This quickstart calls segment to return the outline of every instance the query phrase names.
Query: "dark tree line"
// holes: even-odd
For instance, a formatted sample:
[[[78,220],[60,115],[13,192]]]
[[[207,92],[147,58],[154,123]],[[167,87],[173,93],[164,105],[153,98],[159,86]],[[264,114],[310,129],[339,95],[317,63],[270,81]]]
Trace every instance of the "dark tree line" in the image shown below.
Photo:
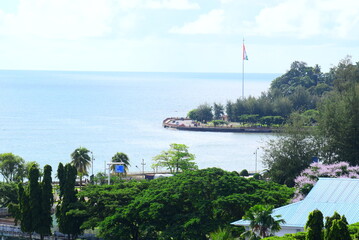
[[[51,235],[52,220],[51,215],[51,209],[53,204],[52,181],[51,174],[52,168],[48,164],[44,168],[42,181],[40,183],[40,171],[35,163],[30,169],[28,177],[29,181],[27,185],[20,183],[18,185],[18,204],[10,203],[9,209],[15,217],[15,221],[20,223],[21,229],[24,232],[29,233],[31,239],[31,234],[35,232],[40,234],[42,240],[46,236]]]
[[[309,67],[306,63],[297,61],[292,63],[291,67],[286,73],[272,81],[270,88],[267,92],[263,92],[259,98],[253,97],[239,98],[235,101],[229,101],[224,105],[215,102],[212,107],[208,104],[203,104],[192,110],[187,114],[191,119],[201,121],[219,120],[223,115],[227,115],[229,121],[248,123],[254,122],[264,124],[268,123],[273,124],[281,124],[289,117],[291,113],[296,111],[303,112],[312,109],[316,109],[321,98],[328,92],[332,91],[336,80],[336,75],[332,72],[326,73],[322,73],[319,66]],[[245,116],[252,116],[252,121],[246,121]],[[256,119],[253,121],[253,117]]]

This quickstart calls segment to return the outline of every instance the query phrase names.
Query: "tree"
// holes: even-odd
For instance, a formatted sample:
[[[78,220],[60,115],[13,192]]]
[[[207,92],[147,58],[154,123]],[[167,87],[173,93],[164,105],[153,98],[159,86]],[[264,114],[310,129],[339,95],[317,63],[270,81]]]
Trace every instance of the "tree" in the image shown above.
[[[263,160],[264,165],[268,168],[270,178],[274,181],[281,184],[285,184],[288,186],[293,187],[295,178],[306,168],[311,164],[313,156],[318,156],[318,151],[314,136],[313,138],[307,131],[303,130],[303,125],[302,118],[298,118],[298,114],[293,114],[291,117],[291,122],[289,126],[282,135],[280,135],[277,139],[271,140],[267,143]]]
[[[60,186],[63,186],[62,191],[60,190],[60,199],[59,203],[56,208],[56,216],[58,223],[60,232],[68,235],[68,239],[76,239],[77,236],[83,232],[83,231],[80,227],[84,221],[83,212],[79,215],[77,210],[82,208],[76,196],[77,192],[75,189],[75,185],[77,172],[76,168],[72,164],[67,164],[62,168],[59,166],[63,164],[59,164],[58,175],[60,183]]]
[[[188,148],[189,147],[184,144],[180,144],[172,143],[174,144],[170,144],[170,148],[168,151],[164,151],[159,155],[156,156],[152,159],[156,162],[153,166],[154,168],[159,167],[164,167],[170,170],[171,173],[177,173],[181,171],[196,169],[198,168],[195,162],[192,161],[195,159],[195,155],[188,152]]]
[[[343,219],[334,219],[330,228],[329,231],[326,236],[326,240],[351,240],[351,239],[347,225]]]
[[[214,103],[213,108],[214,116],[214,120],[220,120],[224,113],[224,106],[221,104]]]
[[[52,169],[50,165],[45,165],[44,170],[44,174],[43,179],[41,185],[41,212],[40,221],[41,223],[37,230],[37,232],[41,235],[41,239],[42,239],[47,235],[51,235],[52,219],[52,215],[51,211],[53,203],[52,183],[52,179],[51,175]]]
[[[347,228],[348,223],[344,215],[342,216],[336,212],[334,212],[333,216],[329,217],[326,217],[325,230],[326,228],[325,235],[325,240],[351,240],[349,232],[348,227]]]
[[[22,182],[18,184],[18,200],[19,204],[11,204],[10,209],[15,218],[15,222],[20,220],[21,226],[21,230],[30,234],[30,240],[33,232],[38,232],[43,240],[44,234],[51,234],[50,227],[46,228],[46,226],[51,226],[52,222],[51,213],[51,208],[52,202],[47,207],[47,212],[44,211],[44,205],[46,202],[43,196],[45,192],[48,198],[52,200],[52,188],[48,191],[42,191],[44,183],[40,184],[39,182],[40,172],[36,164],[33,164],[30,169],[28,178],[29,180],[28,184],[25,189]],[[48,166],[45,170],[45,174],[44,181],[51,186],[52,182],[48,183],[48,177],[50,174],[50,181],[51,179],[51,172],[52,171],[48,172]],[[48,230],[44,233],[44,229]]]
[[[82,178],[83,176],[88,174],[87,169],[90,167],[91,163],[91,159],[89,155],[88,154],[90,151],[84,147],[80,147],[76,149],[75,149],[73,153],[71,153],[71,159],[72,159],[71,163],[77,170],[77,174],[79,175],[80,179],[80,188],[82,185]]]
[[[220,227],[225,228],[229,223],[241,218],[246,210],[257,203],[263,204],[267,203],[279,206],[287,203],[293,191],[285,186],[279,185],[274,183],[243,178],[234,173],[215,168],[187,171],[168,178],[156,179],[148,183],[148,187],[135,195],[134,199],[127,204],[119,197],[118,203],[108,204],[99,204],[91,203],[93,207],[100,206],[99,210],[90,210],[96,212],[113,212],[99,223],[100,236],[108,240],[137,239],[207,239],[208,234],[216,231]],[[115,195],[111,198],[105,196],[114,192],[114,188],[108,188],[107,193],[99,199],[116,199]],[[118,207],[115,212],[109,211],[110,207]],[[98,194],[103,194],[107,191],[99,190]],[[126,193],[119,187],[118,192]],[[90,198],[96,201],[96,195]],[[128,187],[126,191],[133,192]]]
[[[117,152],[112,158],[112,162],[122,162],[124,167],[124,171],[123,175],[127,175],[128,168],[130,165],[128,156],[124,153],[120,152]],[[113,171],[114,170],[114,166],[112,166]]]
[[[211,121],[213,118],[212,108],[210,105],[206,104],[203,104],[197,107],[197,108],[190,111],[187,116],[191,119],[194,120],[198,121],[203,122]]]
[[[305,228],[307,231],[307,233],[306,240],[319,240],[323,239],[323,237],[322,230],[324,226],[323,221],[323,214],[318,210],[314,210],[309,214],[308,219],[306,223]]]
[[[359,165],[359,137],[358,139],[359,131],[359,84],[356,84],[345,92],[339,93],[332,93],[325,98],[319,107],[319,117],[318,121],[319,139],[322,144],[323,154],[324,158],[327,163],[332,163],[344,161],[349,162],[350,165]]]
[[[41,221],[42,212],[41,209],[41,187],[39,183],[40,172],[38,168],[34,165],[30,168],[29,177],[28,193],[29,195],[29,203],[31,219],[31,232],[38,232],[38,230],[41,226],[43,224]]]
[[[11,153],[2,153],[4,154],[0,154],[0,173],[4,178],[6,182],[20,182],[23,180],[24,176],[24,160],[20,157]]]
[[[32,223],[31,209],[30,208],[29,195],[27,191],[23,188],[23,184],[19,182],[18,187],[19,207],[18,213],[20,214],[16,215],[20,218],[16,219],[15,220],[15,221],[20,220],[21,226],[21,231],[24,232],[30,233],[30,240],[31,238],[31,233],[33,232]]]
[[[247,169],[243,169],[239,174],[239,176],[249,176],[248,170]]]
[[[281,215],[272,216],[271,213],[272,215],[273,206],[265,205],[256,205],[252,207],[245,213],[245,214],[243,218],[245,220],[249,220],[250,222],[250,232],[254,234],[263,238],[270,236],[274,233],[279,231],[281,229],[280,224],[286,222],[282,219],[280,219]],[[249,233],[248,232],[243,235],[248,235]]]
[[[86,198],[86,202],[84,202],[85,208],[88,213],[86,219],[81,228],[86,229],[92,229],[98,227],[99,225],[105,218],[110,216],[117,212],[117,208],[120,206],[124,207],[130,204],[133,199],[145,189],[147,188],[150,183],[149,181],[142,181],[132,180],[130,181],[122,181],[116,184],[110,185],[90,185],[83,189],[78,193],[78,197],[82,198]]]
[[[17,204],[18,202],[17,191],[18,193],[17,184],[15,183],[1,183],[0,181],[0,208],[4,208],[8,206],[10,203]]]

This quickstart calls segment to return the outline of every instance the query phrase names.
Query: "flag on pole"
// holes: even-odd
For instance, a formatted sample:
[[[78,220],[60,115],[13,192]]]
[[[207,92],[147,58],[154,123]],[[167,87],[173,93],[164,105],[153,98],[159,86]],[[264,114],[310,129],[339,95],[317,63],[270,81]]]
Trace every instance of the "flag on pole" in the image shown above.
[[[243,45],[243,60],[248,60],[248,57],[246,51],[244,43]]]

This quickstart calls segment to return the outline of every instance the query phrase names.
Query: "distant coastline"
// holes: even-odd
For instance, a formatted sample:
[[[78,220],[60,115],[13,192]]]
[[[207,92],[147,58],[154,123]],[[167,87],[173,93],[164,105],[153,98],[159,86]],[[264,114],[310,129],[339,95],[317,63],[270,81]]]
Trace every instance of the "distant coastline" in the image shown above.
[[[225,126],[208,126],[203,124],[199,124],[192,120],[188,118],[170,117],[163,120],[163,127],[166,128],[179,130],[186,131],[212,132],[221,132],[244,133],[267,133],[278,132],[279,130],[278,128],[258,127],[235,127],[230,124],[231,125]]]

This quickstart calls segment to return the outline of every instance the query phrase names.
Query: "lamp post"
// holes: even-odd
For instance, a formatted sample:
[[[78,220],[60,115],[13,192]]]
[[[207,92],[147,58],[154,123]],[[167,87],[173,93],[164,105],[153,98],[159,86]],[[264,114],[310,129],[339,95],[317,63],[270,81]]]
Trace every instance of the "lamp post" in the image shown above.
[[[147,164],[143,161],[145,160],[143,158],[141,163],[142,167],[142,172],[144,175],[144,166]]]
[[[255,154],[255,173],[257,173],[257,153],[259,148],[257,147],[254,153],[252,154]]]
[[[93,161],[95,160],[93,154],[92,150],[90,153],[91,153],[91,160],[92,164],[91,162],[92,170],[92,177],[93,175]]]

